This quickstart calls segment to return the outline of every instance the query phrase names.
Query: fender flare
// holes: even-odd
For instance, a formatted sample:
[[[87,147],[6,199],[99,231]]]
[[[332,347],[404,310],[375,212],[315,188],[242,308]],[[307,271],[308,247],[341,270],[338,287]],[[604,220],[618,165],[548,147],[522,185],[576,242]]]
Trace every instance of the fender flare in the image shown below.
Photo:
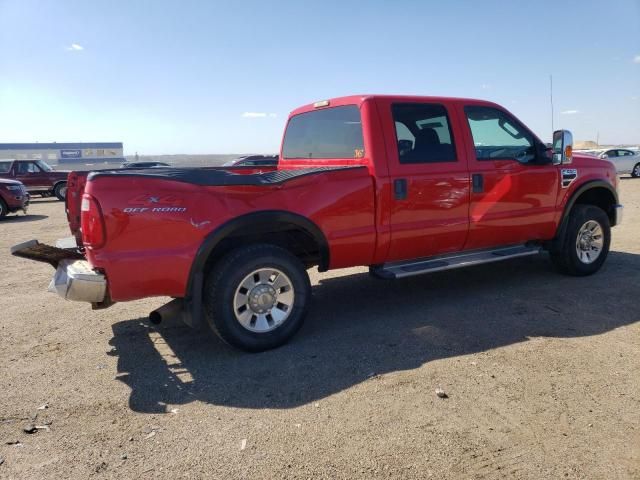
[[[610,192],[614,199],[614,204],[618,204],[618,195],[614,187],[609,182],[602,180],[589,180],[575,189],[566,203],[558,228],[556,232],[556,236],[554,240],[552,249],[555,250],[561,247],[564,234],[568,221],[569,215],[578,198],[587,191],[596,188],[604,188]],[[605,212],[608,216],[611,212]]]
[[[254,225],[259,222],[266,223],[286,223],[294,225],[304,230],[310,234],[318,245],[320,253],[319,271],[325,271],[329,269],[330,254],[327,240],[323,232],[314,222],[303,216],[292,212],[275,210],[265,210],[251,213],[229,220],[212,231],[205,237],[197,251],[191,266],[187,284],[184,310],[187,315],[186,323],[195,328],[200,328],[202,324],[202,291],[204,284],[205,265],[214,249],[222,240],[241,228]]]

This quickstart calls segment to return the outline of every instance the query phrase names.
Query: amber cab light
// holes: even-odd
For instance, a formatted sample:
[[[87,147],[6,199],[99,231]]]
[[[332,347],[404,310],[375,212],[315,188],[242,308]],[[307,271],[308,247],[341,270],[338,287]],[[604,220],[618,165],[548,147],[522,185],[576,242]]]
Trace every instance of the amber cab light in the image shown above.
[[[95,198],[90,195],[85,193],[82,198],[81,207],[81,220],[82,242],[85,247],[94,248],[100,248],[105,242],[106,237],[105,232],[104,221],[100,206]]]

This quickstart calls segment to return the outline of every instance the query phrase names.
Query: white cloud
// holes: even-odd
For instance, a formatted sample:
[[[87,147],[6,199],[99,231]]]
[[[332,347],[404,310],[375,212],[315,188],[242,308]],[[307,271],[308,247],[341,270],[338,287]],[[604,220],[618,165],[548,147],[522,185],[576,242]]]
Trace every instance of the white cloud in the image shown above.
[[[640,55],[636,55],[633,59],[633,62],[639,64],[640,64]]]
[[[71,51],[80,51],[84,50],[84,47],[76,43],[72,43],[70,46],[66,47],[66,50]]]
[[[633,101],[637,101],[640,97],[636,96],[632,96],[631,99]]]
[[[566,110],[559,113],[566,115],[571,115],[578,114],[579,112],[579,110]]]
[[[485,89],[490,89],[493,87],[489,84],[483,84],[482,83],[481,88],[487,90]]]
[[[243,112],[241,116],[245,118],[265,118],[267,117],[274,118],[278,115],[276,113],[256,112]]]

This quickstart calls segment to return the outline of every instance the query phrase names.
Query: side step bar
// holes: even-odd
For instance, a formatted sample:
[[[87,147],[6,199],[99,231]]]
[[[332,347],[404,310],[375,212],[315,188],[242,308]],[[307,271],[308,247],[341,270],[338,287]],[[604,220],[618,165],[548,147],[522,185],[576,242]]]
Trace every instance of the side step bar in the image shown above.
[[[538,254],[543,249],[539,246],[521,246],[502,247],[494,249],[460,253],[444,256],[434,257],[418,260],[410,260],[402,262],[396,262],[384,264],[371,268],[370,272],[375,276],[386,279],[395,279],[427,273],[453,269],[505,260],[520,257]]]

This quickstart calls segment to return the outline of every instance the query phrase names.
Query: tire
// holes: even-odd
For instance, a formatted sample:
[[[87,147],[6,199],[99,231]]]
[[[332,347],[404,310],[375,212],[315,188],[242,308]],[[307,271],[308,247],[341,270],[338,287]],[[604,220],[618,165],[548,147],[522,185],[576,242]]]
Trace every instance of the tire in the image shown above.
[[[640,163],[637,163],[633,168],[631,172],[631,176],[634,178],[636,178],[640,177]]]
[[[3,219],[8,213],[8,208],[6,204],[3,199],[0,198],[0,219]]]
[[[53,193],[60,201],[65,201],[67,189],[67,183],[65,182],[61,182],[57,184],[56,184],[54,188]]]
[[[609,218],[603,210],[593,205],[575,205],[570,213],[565,231],[559,248],[551,253],[551,258],[556,267],[563,273],[574,276],[586,276],[597,272],[605,261],[609,251],[611,236]]]
[[[288,341],[301,327],[306,314],[311,292],[310,281],[304,266],[299,259],[283,248],[267,244],[256,244],[236,249],[230,252],[212,268],[207,277],[203,294],[205,315],[210,328],[225,342],[240,349],[251,352],[257,352],[279,347]]]

